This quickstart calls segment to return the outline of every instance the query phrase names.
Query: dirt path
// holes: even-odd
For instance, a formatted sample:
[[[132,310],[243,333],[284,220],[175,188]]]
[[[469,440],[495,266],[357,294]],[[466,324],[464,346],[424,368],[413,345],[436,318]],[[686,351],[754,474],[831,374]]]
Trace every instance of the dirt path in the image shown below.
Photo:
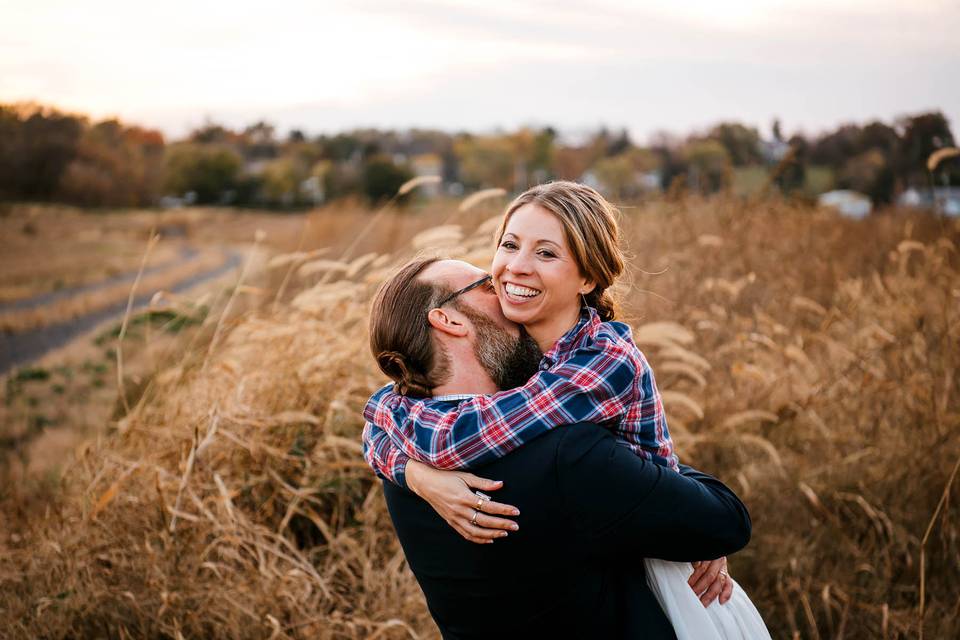
[[[25,364],[41,356],[50,350],[64,345],[73,339],[111,318],[123,314],[127,305],[127,300],[123,299],[105,307],[61,323],[49,325],[32,330],[10,334],[0,334],[0,375],[19,365]],[[218,277],[239,266],[242,260],[240,252],[225,249],[223,263],[214,268],[194,274],[164,289],[177,293],[184,291],[204,282]],[[74,288],[73,293],[59,292],[34,297],[24,302],[64,293],[65,295],[47,299],[41,305],[64,297],[97,290],[124,280],[130,274],[125,274],[97,283]],[[156,290],[146,290],[134,299],[134,309],[145,307],[155,294]],[[156,272],[173,265],[166,263],[151,268],[151,272]],[[196,255],[196,249],[183,249],[182,254]],[[131,282],[136,277],[134,272]]]
[[[136,278],[138,271],[134,270],[104,279],[98,282],[62,289],[37,295],[27,298],[4,302],[0,302],[0,312],[14,310],[31,309],[76,296],[96,292],[120,283],[132,283]],[[183,262],[190,261],[199,255],[199,251],[192,247],[181,247],[176,258],[143,269],[143,276],[161,272]]]

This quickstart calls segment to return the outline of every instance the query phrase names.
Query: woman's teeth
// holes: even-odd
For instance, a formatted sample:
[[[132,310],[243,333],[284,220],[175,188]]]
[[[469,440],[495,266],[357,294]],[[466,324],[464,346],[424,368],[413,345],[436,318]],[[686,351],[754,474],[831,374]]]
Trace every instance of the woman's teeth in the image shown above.
[[[504,288],[508,294],[515,296],[532,298],[540,294],[540,291],[529,288],[507,283]]]

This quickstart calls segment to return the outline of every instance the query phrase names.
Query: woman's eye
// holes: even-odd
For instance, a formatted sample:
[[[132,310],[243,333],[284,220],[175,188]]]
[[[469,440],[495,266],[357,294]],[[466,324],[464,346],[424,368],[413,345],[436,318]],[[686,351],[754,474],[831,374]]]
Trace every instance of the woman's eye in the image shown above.
[[[555,258],[556,256],[553,252],[545,250],[541,251],[537,253],[542,257],[549,258]]]
[[[516,244],[510,241],[505,241],[500,244],[501,248],[512,250],[517,249]]]

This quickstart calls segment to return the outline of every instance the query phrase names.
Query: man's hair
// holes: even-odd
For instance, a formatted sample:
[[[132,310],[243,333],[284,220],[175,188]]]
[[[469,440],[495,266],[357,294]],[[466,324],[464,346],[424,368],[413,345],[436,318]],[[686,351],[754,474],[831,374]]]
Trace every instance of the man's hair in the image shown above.
[[[541,206],[556,217],[562,224],[568,244],[578,266],[581,275],[595,283],[595,289],[585,296],[587,304],[597,309],[600,318],[605,321],[614,319],[616,310],[608,289],[624,271],[625,259],[619,244],[618,210],[598,192],[587,185],[568,181],[556,181],[535,186],[516,197],[508,206],[496,236],[496,241],[499,246],[511,216],[523,205],[534,204]]]
[[[433,388],[444,382],[449,373],[449,362],[447,356],[434,342],[427,315],[451,290],[447,287],[422,280],[418,277],[429,266],[441,258],[426,258],[412,261],[403,267],[380,287],[372,304],[369,326],[370,349],[380,369],[395,382],[395,390],[398,394],[425,397],[430,396]]]

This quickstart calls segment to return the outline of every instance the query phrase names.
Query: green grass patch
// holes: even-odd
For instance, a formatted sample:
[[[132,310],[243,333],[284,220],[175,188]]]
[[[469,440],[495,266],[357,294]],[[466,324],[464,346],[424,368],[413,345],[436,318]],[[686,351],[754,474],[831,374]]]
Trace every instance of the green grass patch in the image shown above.
[[[804,190],[811,195],[818,195],[824,193],[833,189],[835,185],[835,178],[833,170],[828,167],[815,165],[806,167]]]
[[[188,326],[201,323],[205,318],[209,310],[207,306],[200,306],[191,314],[180,313],[170,310],[156,310],[143,312],[131,316],[127,327],[126,338],[143,338],[142,329],[148,326],[153,329],[157,329],[167,333],[176,334]],[[93,342],[98,346],[102,346],[108,342],[119,338],[123,323],[118,323],[113,327],[99,334]]]
[[[54,368],[54,372],[69,381],[73,379],[73,371],[71,367],[65,365],[61,365]]]
[[[18,382],[39,381],[47,381],[50,377],[50,372],[44,368],[36,367],[29,367],[18,370],[12,378]]]
[[[29,417],[28,422],[29,427],[33,430],[39,430],[49,426],[53,426],[56,424],[56,420],[48,417],[42,414],[36,414]]]
[[[108,370],[108,365],[101,362],[93,362],[89,360],[85,360],[80,369],[85,372],[97,375],[105,374]]]
[[[733,172],[733,192],[739,196],[749,196],[758,194],[767,183],[769,174],[768,168],[761,166],[736,167]]]

